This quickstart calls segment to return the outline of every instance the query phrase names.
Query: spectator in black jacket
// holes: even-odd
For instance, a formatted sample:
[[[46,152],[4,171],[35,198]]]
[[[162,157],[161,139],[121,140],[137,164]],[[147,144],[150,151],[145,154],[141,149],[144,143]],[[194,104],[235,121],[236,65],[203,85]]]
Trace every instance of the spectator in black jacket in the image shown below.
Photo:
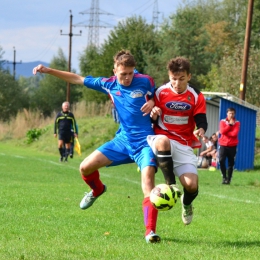
[[[70,106],[69,102],[63,102],[62,106],[62,110],[56,115],[54,126],[54,136],[56,139],[57,135],[57,129],[58,131],[58,136],[59,134],[58,141],[58,147],[60,155],[60,160],[62,162],[64,158],[66,163],[67,162],[69,153],[70,153],[71,140],[71,132],[73,128],[74,136],[77,137],[78,133],[78,131],[76,125],[76,121],[74,115],[70,111]],[[64,143],[65,145],[65,152],[64,149]]]

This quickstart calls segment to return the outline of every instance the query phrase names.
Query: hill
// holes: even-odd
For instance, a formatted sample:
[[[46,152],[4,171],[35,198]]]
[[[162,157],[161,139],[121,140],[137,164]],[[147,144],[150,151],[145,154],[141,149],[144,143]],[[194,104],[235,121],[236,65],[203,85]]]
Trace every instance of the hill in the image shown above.
[[[35,62],[31,62],[19,63],[17,61],[15,68],[16,79],[20,77],[20,76],[27,77],[31,77],[32,75],[32,69],[39,64],[43,64],[45,66],[49,66],[49,64],[45,62],[41,61],[33,61]],[[10,61],[10,63],[6,64],[3,65],[3,68],[10,71],[11,74],[13,74],[13,65]]]

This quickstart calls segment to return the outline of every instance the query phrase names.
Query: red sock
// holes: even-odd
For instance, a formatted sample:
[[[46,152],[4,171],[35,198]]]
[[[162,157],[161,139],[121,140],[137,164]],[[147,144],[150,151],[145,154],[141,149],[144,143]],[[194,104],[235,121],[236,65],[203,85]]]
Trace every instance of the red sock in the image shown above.
[[[94,171],[94,172],[87,176],[82,175],[82,179],[88,184],[93,191],[93,193],[94,197],[99,196],[104,190],[104,186],[99,177],[99,172],[98,170]]]
[[[143,206],[144,222],[146,229],[145,235],[148,235],[152,230],[155,234],[156,230],[156,226],[158,214],[158,210],[155,209],[152,205],[149,197],[145,197],[143,201]]]

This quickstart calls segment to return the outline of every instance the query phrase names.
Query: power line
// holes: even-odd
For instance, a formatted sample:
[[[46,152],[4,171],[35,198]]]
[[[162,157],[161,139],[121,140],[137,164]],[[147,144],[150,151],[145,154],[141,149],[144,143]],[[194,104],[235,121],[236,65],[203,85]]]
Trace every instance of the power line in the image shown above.
[[[84,23],[86,22],[81,22],[74,25],[72,26],[77,27],[88,27],[88,46],[94,46],[99,47],[99,28],[102,28],[113,27],[113,25],[109,25],[109,24],[104,25],[100,24],[99,15],[104,15],[102,14],[109,15],[114,15],[110,13],[104,11],[99,8],[99,0],[92,0],[91,3],[91,8],[84,11],[80,12],[80,14],[87,14],[89,15],[89,19],[87,24]],[[102,22],[103,24],[105,23],[103,22]]]
[[[41,52],[34,56],[36,57],[31,60],[40,59],[42,58],[40,57],[43,57],[49,52],[51,48],[54,44],[58,38],[59,37],[57,33],[55,33],[53,38],[52,38],[48,44],[46,44],[46,48],[41,51]],[[67,11],[66,14],[63,19],[59,27],[59,28],[63,25],[64,25],[67,15]],[[57,32],[61,31],[59,30],[61,29],[57,30]]]
[[[158,29],[159,23],[158,14],[160,13],[158,9],[158,1],[156,0],[154,0],[153,14],[153,18],[152,23],[155,27],[156,32]]]

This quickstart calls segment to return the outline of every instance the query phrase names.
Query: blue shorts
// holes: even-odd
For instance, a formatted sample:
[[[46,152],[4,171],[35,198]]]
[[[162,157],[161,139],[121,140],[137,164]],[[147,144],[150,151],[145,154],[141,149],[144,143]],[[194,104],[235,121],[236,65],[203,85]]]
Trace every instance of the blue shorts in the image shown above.
[[[157,172],[157,166],[155,156],[152,150],[148,144],[145,136],[144,141],[138,143],[134,142],[131,144],[125,139],[118,136],[117,135],[114,139],[108,142],[101,146],[97,150],[99,151],[107,157],[107,158],[113,162],[109,166],[115,166],[123,164],[131,163],[135,162],[141,170],[147,166],[154,166]]]

